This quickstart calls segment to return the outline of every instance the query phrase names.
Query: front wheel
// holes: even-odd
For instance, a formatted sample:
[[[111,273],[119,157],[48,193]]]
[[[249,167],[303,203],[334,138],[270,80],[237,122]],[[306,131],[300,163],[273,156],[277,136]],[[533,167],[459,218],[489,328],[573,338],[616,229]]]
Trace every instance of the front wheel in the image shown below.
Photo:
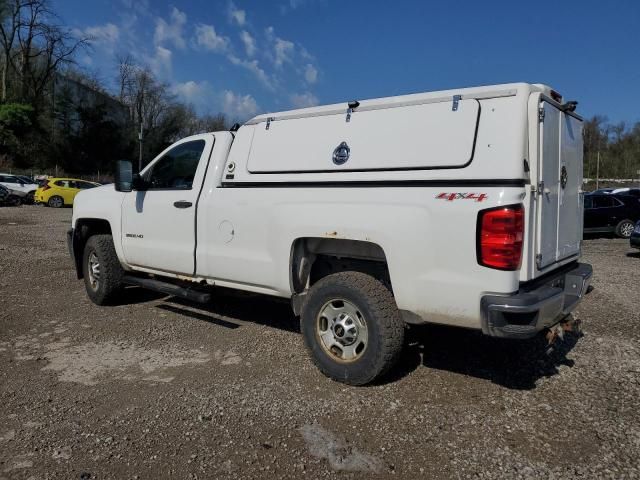
[[[83,273],[86,290],[88,295],[92,302],[99,305],[115,304],[122,291],[123,287],[122,279],[124,272],[117,256],[111,235],[105,234],[95,235],[90,237],[85,246],[83,257]]]
[[[318,368],[327,376],[337,381],[352,385],[363,385],[371,382],[389,370],[399,358],[404,338],[404,325],[391,292],[378,280],[364,273],[351,271],[333,274],[321,279],[311,288],[304,303],[301,316],[301,328],[306,346]]]
[[[617,225],[615,234],[622,238],[630,238],[631,235],[634,229],[634,223],[630,220],[623,220]]]

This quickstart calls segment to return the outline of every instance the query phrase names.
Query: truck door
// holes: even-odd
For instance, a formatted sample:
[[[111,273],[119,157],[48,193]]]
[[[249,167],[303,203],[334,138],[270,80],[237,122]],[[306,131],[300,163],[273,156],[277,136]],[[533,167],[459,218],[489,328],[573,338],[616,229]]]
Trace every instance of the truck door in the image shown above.
[[[215,139],[211,134],[190,138],[173,145],[152,162],[141,174],[147,186],[144,190],[127,193],[122,205],[122,242],[125,258],[129,265],[193,276],[195,269],[195,228],[197,203]]]
[[[540,116],[538,176],[537,268],[541,269],[579,253],[583,226],[582,163],[583,155],[582,120],[568,113],[543,100],[540,104]]]

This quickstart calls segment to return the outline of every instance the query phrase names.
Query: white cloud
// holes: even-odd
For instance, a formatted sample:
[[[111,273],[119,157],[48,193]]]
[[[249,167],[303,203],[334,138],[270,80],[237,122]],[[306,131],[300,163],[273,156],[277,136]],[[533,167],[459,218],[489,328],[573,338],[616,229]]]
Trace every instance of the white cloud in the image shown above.
[[[240,95],[228,90],[224,90],[222,98],[222,111],[233,119],[237,119],[244,120],[254,116],[258,112],[259,108],[255,99],[250,95]]]
[[[240,26],[244,26],[246,22],[246,14],[245,10],[239,9],[235,6],[233,2],[230,2],[228,12],[230,21]]]
[[[295,52],[295,44],[288,40],[283,39],[275,35],[274,27],[270,26],[265,29],[265,35],[269,43],[272,44],[273,49],[273,53],[269,52],[267,54],[277,68],[282,67],[284,63],[290,63]]]
[[[118,41],[120,32],[119,27],[112,23],[105,23],[107,24],[96,26],[88,27],[84,29],[83,33],[91,38],[93,42],[108,45],[112,45]]]
[[[290,97],[290,102],[294,108],[302,108],[314,106],[318,105],[319,102],[317,97],[309,92],[299,94],[292,94]]]
[[[254,97],[248,94],[244,95],[236,93],[230,90],[224,90],[217,94],[210,83],[206,81],[197,81],[191,80],[181,83],[174,84],[171,88],[172,91],[179,99],[188,104],[193,105],[197,112],[204,114],[221,111],[228,115],[231,119],[243,121],[255,115],[258,111],[259,107]]]
[[[157,45],[155,54],[153,58],[149,61],[149,65],[154,74],[163,79],[171,78],[172,72],[172,51],[166,48]]]
[[[307,83],[312,84],[316,83],[318,75],[318,70],[311,64],[307,64],[305,68],[304,75],[307,82]]]
[[[207,81],[197,82],[192,80],[187,82],[174,84],[171,90],[186,103],[197,104],[202,101],[202,99],[211,95],[212,91],[211,85]]]
[[[223,52],[227,50],[229,45],[229,38],[217,34],[213,25],[200,24],[196,26],[196,44],[208,50],[218,52]]]
[[[161,18],[156,18],[156,27],[154,35],[154,41],[157,45],[161,45],[168,41],[180,49],[185,49],[186,43],[182,35],[183,28],[187,21],[187,17],[185,13],[173,7],[170,17],[170,23]]]
[[[257,60],[243,60],[239,58],[232,54],[229,54],[227,58],[234,65],[244,68],[249,71],[266,87],[271,90],[275,89],[274,82],[260,66]]]
[[[89,26],[83,29],[74,29],[73,34],[79,38],[85,38],[89,40],[90,44],[109,56],[113,56],[115,49],[119,46],[120,32],[120,28],[116,25],[112,23],[107,23],[103,25]],[[93,59],[86,55],[84,55],[80,60],[83,64],[90,65],[93,63]]]
[[[280,5],[280,10],[281,14],[285,14],[296,9],[305,5],[311,3],[311,0],[289,0],[283,4]]]
[[[276,66],[280,67],[286,62],[291,62],[291,58],[293,54],[294,50],[294,46],[293,42],[276,37],[275,42],[274,48],[275,54],[275,58],[274,62]]]
[[[207,81],[195,81],[191,80],[181,83],[176,83],[171,88],[172,93],[176,95],[180,100],[187,104],[192,105],[199,114],[209,114],[220,109],[221,100],[220,95],[216,94],[211,84]]]
[[[256,44],[254,39],[249,32],[244,30],[240,33],[240,37],[244,45],[245,49],[247,55],[251,57],[255,55],[256,49]]]

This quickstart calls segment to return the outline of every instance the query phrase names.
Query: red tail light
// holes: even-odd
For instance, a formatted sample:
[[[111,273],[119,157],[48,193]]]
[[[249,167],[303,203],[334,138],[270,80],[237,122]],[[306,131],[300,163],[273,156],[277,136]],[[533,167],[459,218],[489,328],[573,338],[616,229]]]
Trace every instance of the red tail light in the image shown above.
[[[524,228],[524,209],[521,204],[480,211],[478,215],[477,237],[477,259],[479,264],[491,268],[503,270],[517,270],[521,263]]]

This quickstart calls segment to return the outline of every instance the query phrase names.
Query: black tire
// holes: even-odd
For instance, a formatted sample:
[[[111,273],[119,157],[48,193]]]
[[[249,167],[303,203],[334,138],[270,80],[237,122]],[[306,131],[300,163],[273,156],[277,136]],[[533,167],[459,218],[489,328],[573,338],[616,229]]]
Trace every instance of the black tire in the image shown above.
[[[64,199],[59,196],[55,195],[51,197],[50,197],[47,203],[48,206],[54,208],[60,208],[64,206]]]
[[[85,285],[87,293],[92,302],[98,305],[115,304],[121,295],[123,288],[122,279],[124,272],[117,256],[111,235],[104,234],[90,236],[84,248],[82,266]],[[93,254],[98,263],[98,274],[97,278],[93,273],[89,271],[90,259],[94,260]]]
[[[10,195],[7,200],[8,204],[12,206],[19,206],[23,203],[22,202],[21,198],[15,195]]]
[[[635,225],[633,221],[626,219],[618,223],[615,230],[616,235],[622,238],[629,239],[633,230]]]
[[[337,381],[352,385],[363,385],[371,382],[384,374],[397,362],[402,349],[404,338],[404,325],[392,294],[379,280],[361,272],[347,271],[326,276],[313,285],[306,297],[301,314],[301,329],[306,346],[312,357],[314,362],[323,374]],[[335,299],[339,304],[343,300],[352,304],[361,315],[360,321],[364,320],[367,333],[367,343],[359,356],[348,361],[343,360],[327,348],[320,337],[322,322],[327,323],[326,317],[319,314]]]
[[[35,203],[35,192],[28,192],[25,198],[25,203],[31,205]]]

